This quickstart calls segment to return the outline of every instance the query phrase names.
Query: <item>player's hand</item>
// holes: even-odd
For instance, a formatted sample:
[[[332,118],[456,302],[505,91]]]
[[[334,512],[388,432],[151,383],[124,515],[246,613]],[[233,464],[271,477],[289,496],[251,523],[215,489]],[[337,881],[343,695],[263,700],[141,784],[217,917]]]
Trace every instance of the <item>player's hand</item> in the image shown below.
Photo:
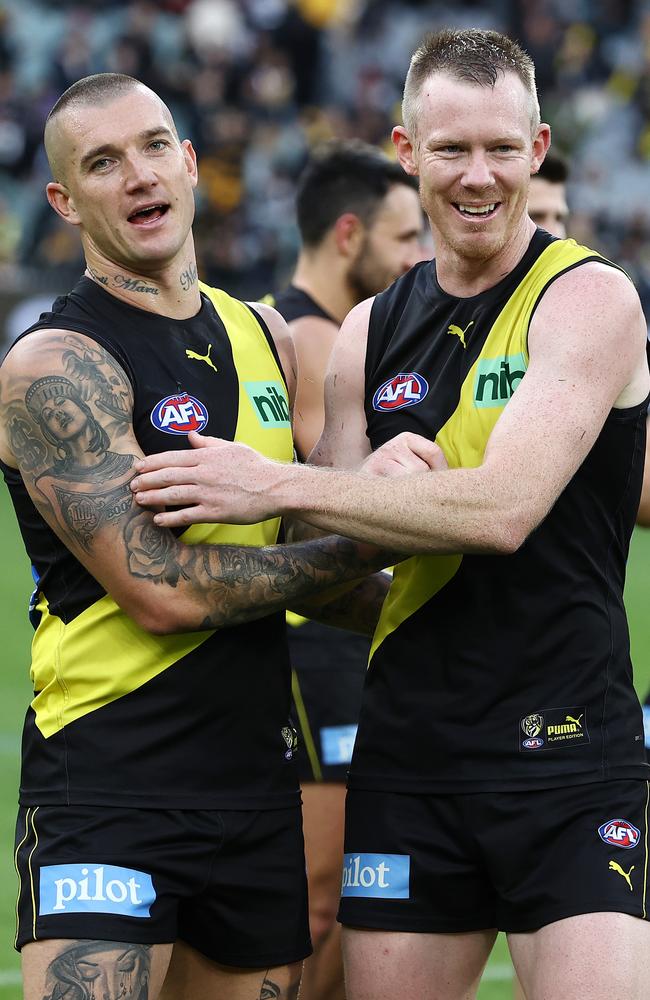
[[[441,447],[427,438],[408,432],[403,432],[383,445],[369,456],[361,466],[361,471],[371,475],[390,477],[430,471],[440,471],[449,468]]]
[[[266,458],[248,446],[190,432],[188,438],[193,450],[171,451],[147,456],[135,464],[137,473],[130,485],[138,504],[144,507],[172,507],[177,509],[158,512],[153,519],[158,525],[166,527],[182,527],[195,523],[225,523],[248,524],[264,520],[276,513],[270,508],[266,488],[284,467]]]

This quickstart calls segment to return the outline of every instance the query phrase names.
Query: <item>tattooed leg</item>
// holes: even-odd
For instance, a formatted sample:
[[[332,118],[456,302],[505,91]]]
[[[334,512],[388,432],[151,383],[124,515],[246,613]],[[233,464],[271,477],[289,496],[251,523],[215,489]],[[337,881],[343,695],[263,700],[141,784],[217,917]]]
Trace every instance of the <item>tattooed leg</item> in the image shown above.
[[[220,1000],[298,1000],[302,962],[261,970],[244,969],[226,966],[214,962],[179,940],[175,945],[167,976],[159,1000]]]
[[[39,941],[24,947],[22,953],[24,988],[24,1000],[117,1000],[158,1000],[161,986],[171,955],[172,945],[155,945],[87,939]]]

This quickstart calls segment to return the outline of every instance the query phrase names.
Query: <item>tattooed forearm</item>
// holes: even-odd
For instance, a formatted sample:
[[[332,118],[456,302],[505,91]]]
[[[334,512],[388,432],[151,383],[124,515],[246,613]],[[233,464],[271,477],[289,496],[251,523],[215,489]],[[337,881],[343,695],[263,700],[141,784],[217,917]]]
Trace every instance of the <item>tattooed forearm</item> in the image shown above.
[[[190,576],[180,564],[179,544],[171,533],[157,528],[148,512],[140,512],[125,525],[124,536],[128,557],[129,570],[135,576],[176,587],[180,579],[191,580]]]
[[[325,603],[322,596],[316,601],[310,603],[309,599],[291,604],[291,610],[322,623],[356,632],[371,637],[374,633],[382,606],[390,585],[390,576],[385,573],[375,573],[362,580],[354,586]]]
[[[330,536],[322,539],[291,545],[277,545],[258,549],[228,546],[203,547],[202,558],[205,573],[214,585],[214,610],[206,615],[202,623],[202,628],[213,628],[242,623],[285,608],[295,602],[344,582],[355,580],[371,572],[385,561],[380,555],[368,556],[355,542],[336,536]]]
[[[60,1000],[71,997],[87,1000],[117,1000],[121,997],[131,997],[135,1000],[149,1000],[149,985],[151,970],[151,947],[146,945],[94,940],[77,940],[63,947],[55,959],[47,966],[44,1000]]]
[[[197,268],[195,263],[191,262],[185,270],[180,274],[180,282],[183,290],[188,291],[197,282],[198,276]]]

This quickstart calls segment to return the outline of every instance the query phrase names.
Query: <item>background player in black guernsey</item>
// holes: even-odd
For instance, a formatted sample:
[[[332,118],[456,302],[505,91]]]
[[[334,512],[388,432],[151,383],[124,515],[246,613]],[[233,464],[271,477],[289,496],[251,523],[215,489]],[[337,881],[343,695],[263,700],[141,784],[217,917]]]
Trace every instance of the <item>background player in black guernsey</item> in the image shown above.
[[[324,422],[324,381],[332,345],[347,313],[362,300],[382,290],[422,258],[423,216],[414,179],[376,148],[357,140],[330,141],[315,151],[298,181],[296,211],[302,246],[291,283],[286,290],[265,298],[287,321],[297,354],[295,444],[300,456],[306,460],[322,433]],[[315,953],[305,963],[301,990],[311,1000],[333,1000],[344,996],[340,927],[336,920],[341,880],[345,783],[352,751],[369,651],[369,639],[288,613],[293,695],[292,717],[298,728],[301,751],[298,757],[303,801],[303,825],[308,876],[310,928]]]
[[[155,93],[129,77],[104,73],[78,82],[57,102],[46,123],[45,142],[54,180],[47,187],[48,200],[62,218],[79,229],[87,260],[86,276],[10,349],[0,371],[0,458],[30,557],[39,576],[32,666],[35,694],[25,721],[16,857],[20,883],[17,947],[22,948],[26,1000],[61,997],[84,983],[84,995],[189,998],[296,997],[302,958],[310,951],[294,733],[289,721],[290,681],[283,608],[332,584],[356,579],[372,565],[369,548],[335,537],[277,547],[278,519],[245,527],[201,526],[181,536],[160,528],[134,503],[128,482],[143,451],[186,445],[188,431],[205,427],[252,445],[279,461],[292,457],[290,412],[296,365],[286,324],[269,306],[254,309],[198,282],[191,228],[197,170],[192,145],[179,139],[169,111]],[[372,628],[382,581],[368,580],[345,606]],[[336,621],[336,601],[326,612]]]
[[[623,593],[626,554],[639,502],[650,379],[645,356],[646,326],[635,289],[624,273],[588,249],[537,230],[526,211],[529,181],[548,149],[551,129],[540,121],[532,62],[513,41],[492,31],[468,30],[433,34],[414,53],[406,81],[401,125],[393,133],[400,163],[420,180],[420,196],[432,226],[436,261],[419,264],[387,290],[353,310],[336,341],[326,391],[326,427],[314,454],[326,468],[276,463],[231,442],[144,461],[132,486],[143,501],[199,505],[155,516],[160,523],[185,524],[195,516],[239,520],[282,511],[414,554],[397,568],[375,635],[349,780],[342,903],[347,989],[349,1000],[432,997],[447,1000],[472,998],[498,927],[503,929],[528,1000],[628,997],[642,1000],[650,994],[647,831],[648,787],[641,710],[633,688]],[[399,468],[404,450],[435,439],[450,468],[377,478]]]

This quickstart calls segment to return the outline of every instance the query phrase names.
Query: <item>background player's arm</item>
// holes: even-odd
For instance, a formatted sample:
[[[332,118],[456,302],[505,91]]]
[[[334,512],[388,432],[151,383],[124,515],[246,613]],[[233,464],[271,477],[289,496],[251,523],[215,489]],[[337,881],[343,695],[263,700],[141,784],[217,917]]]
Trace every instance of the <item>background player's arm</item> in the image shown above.
[[[358,469],[371,453],[364,408],[365,362],[369,316],[374,299],[367,299],[351,310],[342,325],[331,353],[324,388],[324,430],[309,457],[309,462],[319,466],[346,469]]]
[[[404,552],[513,552],[543,519],[592,447],[611,408],[639,404],[648,392],[649,377],[645,357],[646,326],[635,289],[622,273],[594,262],[561,275],[546,291],[535,313],[529,333],[530,366],[491,434],[482,466],[382,480],[333,470],[284,466],[228,443],[216,441],[205,466],[211,469],[198,490],[187,482],[186,470],[166,469],[164,475],[138,476],[136,484],[151,486],[174,484],[167,488],[151,490],[149,501],[182,504],[200,502],[204,520],[258,519],[272,512],[290,513],[322,527]],[[316,451],[327,465],[333,461],[329,449],[338,436],[331,428],[337,414],[328,415],[324,436]],[[189,523],[193,514],[183,510],[162,517],[163,523]]]
[[[301,459],[306,459],[321,436],[324,425],[324,384],[329,358],[339,330],[337,324],[330,320],[316,316],[305,316],[290,322],[289,327],[292,336],[297,358],[297,378],[293,425],[296,450]]]
[[[66,546],[133,619],[150,632],[165,633],[219,627],[259,617],[292,601],[342,581],[355,579],[378,567],[375,556],[346,539],[331,537],[299,544],[258,548],[227,545],[186,545],[153,523],[152,514],[135,505],[129,486],[135,461],[142,457],[131,423],[133,401],[129,380],[114,359],[96,343],[80,335],[62,330],[32,333],[10,352],[0,371],[0,456],[8,464],[19,469],[36,508]]]

